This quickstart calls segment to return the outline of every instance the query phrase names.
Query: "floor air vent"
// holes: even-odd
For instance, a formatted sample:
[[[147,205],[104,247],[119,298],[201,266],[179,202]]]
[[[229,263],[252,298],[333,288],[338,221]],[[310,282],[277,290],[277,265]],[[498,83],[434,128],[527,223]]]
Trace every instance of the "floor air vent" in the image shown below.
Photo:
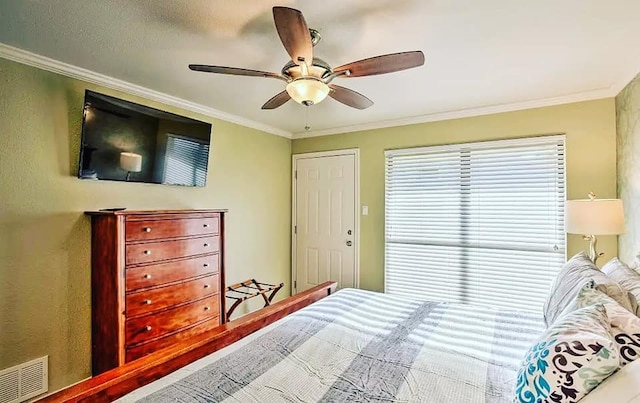
[[[48,355],[10,368],[5,369],[0,371],[0,403],[19,403],[48,391]]]

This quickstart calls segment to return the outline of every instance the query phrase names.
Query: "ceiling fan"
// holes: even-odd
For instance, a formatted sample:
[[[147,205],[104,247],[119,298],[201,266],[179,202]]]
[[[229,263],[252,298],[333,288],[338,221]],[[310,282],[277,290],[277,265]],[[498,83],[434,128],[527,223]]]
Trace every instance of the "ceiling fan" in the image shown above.
[[[331,83],[336,78],[358,77],[384,74],[422,66],[425,60],[423,52],[416,51],[388,54],[365,59],[333,68],[328,63],[313,56],[313,48],[321,38],[319,32],[313,29],[309,29],[302,13],[298,10],[286,7],[277,6],[272,8],[276,29],[283,44],[291,59],[282,69],[280,74],[269,72],[232,67],[190,64],[189,68],[194,71],[213,73],[281,79],[286,82],[286,89],[263,104],[262,109],[276,109],[291,99],[305,106],[309,106],[319,103],[328,96],[348,106],[359,109],[366,109],[374,104],[370,99],[360,93]]]

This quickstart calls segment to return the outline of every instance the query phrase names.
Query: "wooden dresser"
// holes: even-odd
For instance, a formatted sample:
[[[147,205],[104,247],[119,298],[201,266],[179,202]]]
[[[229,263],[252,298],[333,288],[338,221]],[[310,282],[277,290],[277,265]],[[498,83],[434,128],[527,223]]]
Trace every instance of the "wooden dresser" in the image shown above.
[[[132,211],[124,210],[113,212],[87,212],[92,221],[92,373],[96,375],[153,352],[217,327],[224,322],[224,249],[224,210],[192,210]]]

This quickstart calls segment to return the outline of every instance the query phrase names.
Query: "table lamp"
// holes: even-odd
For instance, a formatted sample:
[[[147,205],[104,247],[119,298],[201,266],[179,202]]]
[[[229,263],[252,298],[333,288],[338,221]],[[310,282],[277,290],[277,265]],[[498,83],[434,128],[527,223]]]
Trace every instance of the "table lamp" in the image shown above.
[[[566,232],[573,234],[582,234],[584,240],[589,241],[589,257],[595,263],[598,257],[604,254],[596,251],[597,240],[596,235],[617,235],[624,232],[624,216],[622,199],[596,199],[595,193],[591,192],[588,199],[576,200],[568,200],[566,206]]]
[[[127,171],[126,179],[124,180],[129,181],[130,176],[131,172],[140,172],[142,167],[142,156],[138,154],[130,152],[120,152],[120,166],[123,170]]]

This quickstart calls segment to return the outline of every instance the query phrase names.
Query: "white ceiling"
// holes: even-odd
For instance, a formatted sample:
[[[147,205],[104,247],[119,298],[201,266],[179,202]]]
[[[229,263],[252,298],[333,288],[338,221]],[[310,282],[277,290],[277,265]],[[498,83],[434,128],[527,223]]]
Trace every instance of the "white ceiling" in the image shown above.
[[[640,0],[371,0],[274,1],[259,0],[1,0],[0,5],[0,42],[25,50],[177,97],[267,126],[299,136],[336,133],[367,127],[378,127],[595,98],[614,96],[640,69]],[[188,70],[188,63],[212,64],[278,72],[288,60],[274,27],[270,7],[281,4],[302,10],[309,26],[320,31],[323,38],[314,53],[334,66],[381,54],[421,49],[427,57],[424,67],[375,77],[339,79],[336,83],[359,91],[375,102],[375,106],[361,112],[329,99],[309,109],[310,133],[304,133],[306,108],[291,101],[277,110],[263,111],[260,105],[285,88],[280,80],[199,73]]]

